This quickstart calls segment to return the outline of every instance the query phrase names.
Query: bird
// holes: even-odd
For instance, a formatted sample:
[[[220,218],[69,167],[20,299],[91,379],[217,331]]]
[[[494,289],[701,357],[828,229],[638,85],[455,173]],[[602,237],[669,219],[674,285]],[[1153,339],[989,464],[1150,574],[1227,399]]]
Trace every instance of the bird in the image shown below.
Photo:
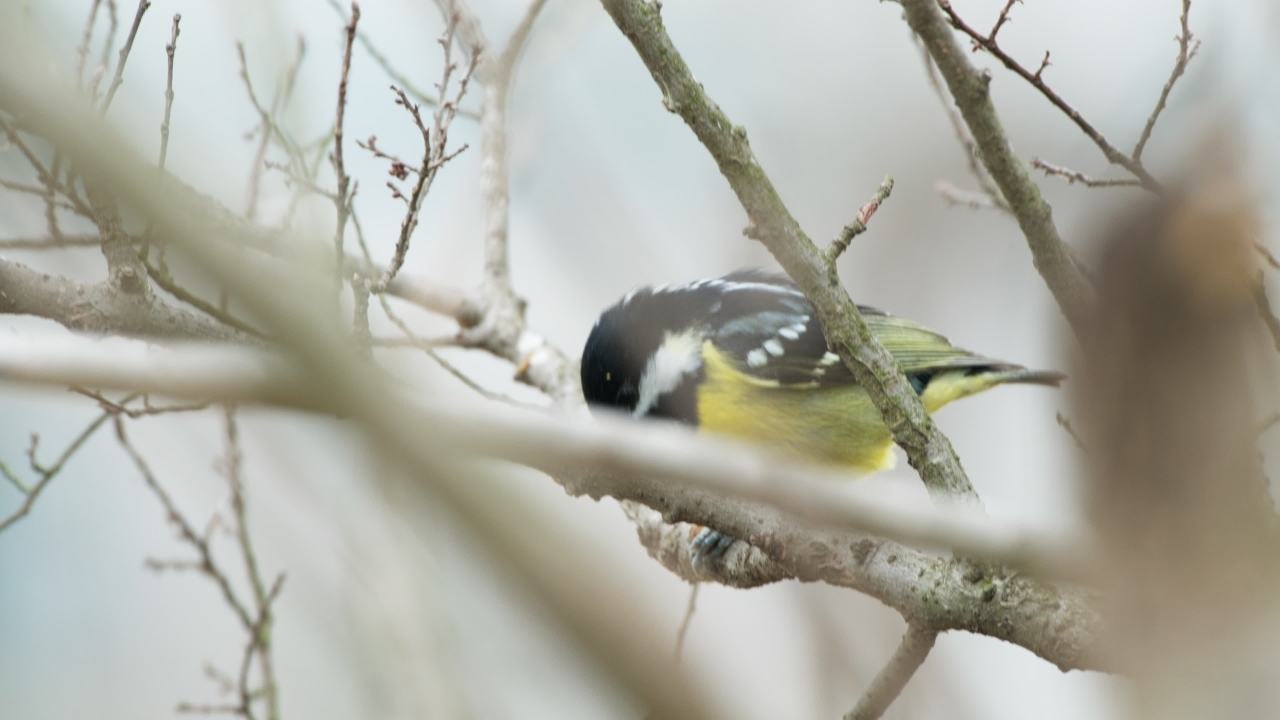
[[[592,411],[621,412],[637,418],[673,421],[706,432],[753,442],[862,475],[894,467],[893,438],[870,397],[832,349],[813,308],[799,288],[784,275],[758,270],[746,270],[678,285],[639,287],[602,312],[590,332],[581,356],[580,375],[584,398]],[[1020,383],[1058,386],[1065,376],[986,357],[952,345],[946,337],[918,323],[869,306],[857,306],[872,333],[896,361],[930,414],[951,402],[1002,384]],[[691,542],[695,569],[726,552],[735,539],[711,528],[700,527]]]

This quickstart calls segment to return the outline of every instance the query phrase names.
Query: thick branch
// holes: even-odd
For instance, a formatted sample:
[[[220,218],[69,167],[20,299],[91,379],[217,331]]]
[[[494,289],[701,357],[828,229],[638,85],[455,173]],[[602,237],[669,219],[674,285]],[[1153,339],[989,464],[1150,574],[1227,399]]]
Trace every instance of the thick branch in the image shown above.
[[[1092,289],[1075,264],[1053,221],[1051,208],[1025,168],[1013,151],[989,94],[990,77],[973,66],[953,34],[935,0],[903,0],[907,21],[922,41],[942,75],[978,147],[980,158],[1008,203],[1028,243],[1034,263],[1077,335],[1081,335],[1093,311],[1094,301]]]
[[[70,329],[102,334],[234,341],[243,342],[249,337],[211,318],[168,303],[152,295],[119,292],[111,283],[86,284],[62,277],[40,272],[20,263],[0,258],[0,314],[26,314],[50,319]]]
[[[658,5],[640,0],[604,0],[603,5],[643,60],[663,94],[663,106],[680,115],[711,154],[752,221],[746,233],[762,242],[799,286],[815,308],[829,342],[870,395],[894,437],[931,492],[950,495],[959,494],[976,500],[976,495],[949,441],[939,432],[893,358],[873,336],[858,309],[839,282],[823,251],[816,247],[793,218],[753,154],[743,128],[735,126],[695,80],[664,29]]]

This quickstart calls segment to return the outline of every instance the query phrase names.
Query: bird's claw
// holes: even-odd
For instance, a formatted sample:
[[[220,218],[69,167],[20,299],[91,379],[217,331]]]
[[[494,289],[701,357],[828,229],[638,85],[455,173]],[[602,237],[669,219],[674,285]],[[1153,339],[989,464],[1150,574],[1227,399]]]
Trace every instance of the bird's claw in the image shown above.
[[[708,563],[721,558],[735,542],[735,538],[704,526],[697,529],[690,542],[690,548],[691,560],[693,568],[698,574],[702,574]]]

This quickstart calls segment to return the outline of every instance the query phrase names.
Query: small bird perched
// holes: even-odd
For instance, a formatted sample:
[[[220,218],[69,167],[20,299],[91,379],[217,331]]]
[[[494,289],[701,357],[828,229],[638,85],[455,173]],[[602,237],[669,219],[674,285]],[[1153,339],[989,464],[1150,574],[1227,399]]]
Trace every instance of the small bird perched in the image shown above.
[[[800,290],[785,277],[758,271],[744,271],[682,285],[638,288],[602,313],[588,337],[581,360],[581,381],[586,401],[594,408],[613,408],[638,417],[671,419],[703,430],[767,444],[814,460],[868,473],[894,466],[892,436],[870,398],[828,344],[812,307]],[[1064,376],[1057,372],[1035,371],[959,349],[941,335],[914,322],[869,307],[858,306],[872,332],[900,365],[927,410],[931,413],[954,400],[1006,383],[1059,384]],[[724,553],[733,540],[711,529],[703,529],[694,540],[695,562]]]

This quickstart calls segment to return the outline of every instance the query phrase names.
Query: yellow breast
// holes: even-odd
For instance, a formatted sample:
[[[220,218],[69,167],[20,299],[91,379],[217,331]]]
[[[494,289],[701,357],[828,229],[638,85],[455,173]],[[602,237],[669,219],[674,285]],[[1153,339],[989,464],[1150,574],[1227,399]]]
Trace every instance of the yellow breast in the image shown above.
[[[707,340],[702,347],[705,377],[697,392],[699,429],[770,445],[821,462],[828,462],[867,473],[890,468],[895,463],[891,436],[866,392],[857,386],[809,387],[783,386],[741,372]]]

